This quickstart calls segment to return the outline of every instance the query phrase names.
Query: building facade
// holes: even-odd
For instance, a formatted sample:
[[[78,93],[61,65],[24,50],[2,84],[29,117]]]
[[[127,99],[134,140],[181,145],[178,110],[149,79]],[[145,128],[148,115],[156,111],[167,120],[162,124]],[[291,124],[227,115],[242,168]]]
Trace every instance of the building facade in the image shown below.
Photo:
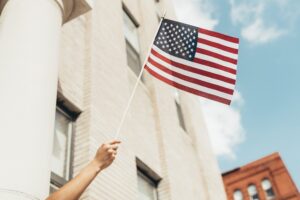
[[[292,179],[279,154],[275,153],[270,155],[248,164],[239,168],[234,169],[230,171],[223,173],[223,179],[227,194],[228,200],[300,200],[300,195],[296,186]]]
[[[50,62],[48,69],[58,64],[58,84],[54,84],[55,76],[49,81],[50,73],[55,75],[56,71],[48,71],[43,77],[33,78],[37,68],[30,68],[32,73],[26,72],[23,76],[5,81],[7,87],[14,81],[22,80],[29,85],[24,96],[40,91],[46,92],[34,98],[23,98],[27,103],[14,112],[30,112],[28,108],[41,113],[31,113],[30,117],[23,115],[25,121],[32,123],[31,132],[17,127],[3,127],[0,131],[9,131],[14,133],[9,140],[21,136],[20,149],[25,141],[32,146],[30,152],[22,155],[27,171],[16,166],[17,159],[11,161],[7,154],[6,173],[14,177],[0,180],[0,197],[6,194],[12,195],[11,199],[43,199],[46,195],[45,188],[52,192],[59,188],[78,173],[93,157],[99,145],[114,138],[124,110],[159,23],[160,17],[166,10],[168,18],[176,19],[171,0],[105,0],[97,1],[69,0],[63,1],[63,19],[57,23],[62,22],[59,51],[56,51],[59,59],[55,63],[56,53],[45,62],[47,55],[37,48],[34,56],[25,54],[21,59],[38,60],[33,64],[28,61],[20,65],[13,59],[8,59],[6,52],[5,60],[0,65],[25,67],[45,65]],[[111,167],[101,173],[85,192],[81,199],[96,200],[100,199],[113,200],[225,200],[226,196],[216,159],[213,153],[198,98],[190,94],[183,93],[153,78],[145,72],[139,85],[123,127],[119,138],[122,142],[117,159]],[[5,4],[0,4],[4,9],[1,16],[0,30],[4,30],[9,19],[18,26],[15,22],[18,16],[8,17],[15,7],[31,9],[32,19],[35,23],[30,27],[38,32],[34,36],[39,39],[40,35],[52,34],[51,26],[36,27],[39,21],[43,19],[41,10],[36,8],[36,0],[10,0]],[[57,89],[56,114],[43,109],[46,105],[39,107],[39,102],[45,102],[54,97],[47,89],[46,85],[52,83]],[[58,7],[53,5],[54,0],[40,0],[45,8],[51,7],[56,12],[53,18],[57,19]],[[35,46],[31,47],[18,35],[20,49],[23,43],[27,50],[33,52]],[[66,2],[73,2],[78,9],[65,16],[69,6]],[[44,51],[51,51],[50,45],[55,44],[51,39],[46,41]],[[37,122],[46,122],[50,127],[42,127],[42,123],[38,130],[34,127]],[[8,41],[8,35],[0,33],[0,41]],[[90,12],[83,11],[84,4],[92,7]],[[41,88],[33,89],[39,83],[44,83]],[[46,38],[42,38],[38,45],[43,45]],[[6,76],[12,76],[9,72],[2,70]],[[34,42],[34,37],[28,36],[30,42]],[[6,148],[13,150],[6,141]],[[12,123],[5,116],[7,124]],[[43,172],[36,165],[43,166]],[[49,105],[56,105],[50,100]],[[9,170],[14,165],[14,172]],[[28,17],[28,13],[24,12],[24,16]],[[27,184],[30,177],[34,178]],[[20,135],[21,129],[25,135]],[[28,35],[32,34],[28,28]],[[45,113],[50,116],[44,118]],[[32,2],[30,8],[28,2]],[[36,136],[42,132],[42,136]],[[15,171],[20,172],[14,175]]]

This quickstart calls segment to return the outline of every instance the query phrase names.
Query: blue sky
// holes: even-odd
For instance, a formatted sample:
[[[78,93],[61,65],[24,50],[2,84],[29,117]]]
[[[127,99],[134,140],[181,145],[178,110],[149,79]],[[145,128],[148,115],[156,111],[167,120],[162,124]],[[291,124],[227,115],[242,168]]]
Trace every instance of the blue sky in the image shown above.
[[[214,103],[201,100],[213,143],[214,150],[217,155],[222,171],[226,171],[252,161],[276,151],[280,153],[294,180],[300,190],[300,70],[299,60],[300,56],[300,0],[294,0],[177,0],[173,0],[179,20],[191,24],[208,28],[240,38],[240,45],[238,67],[237,91],[234,104],[229,108]]]

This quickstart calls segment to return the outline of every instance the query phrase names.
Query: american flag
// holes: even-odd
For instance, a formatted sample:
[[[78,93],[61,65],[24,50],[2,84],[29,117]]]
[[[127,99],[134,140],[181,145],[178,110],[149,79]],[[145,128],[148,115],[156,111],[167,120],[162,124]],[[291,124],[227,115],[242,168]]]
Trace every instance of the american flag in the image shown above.
[[[179,89],[225,104],[230,105],[234,90],[236,81],[238,53],[239,39],[219,33],[201,28],[181,23],[167,19],[163,19],[160,27],[154,41],[150,54],[146,63],[145,68],[151,75],[162,81]]]

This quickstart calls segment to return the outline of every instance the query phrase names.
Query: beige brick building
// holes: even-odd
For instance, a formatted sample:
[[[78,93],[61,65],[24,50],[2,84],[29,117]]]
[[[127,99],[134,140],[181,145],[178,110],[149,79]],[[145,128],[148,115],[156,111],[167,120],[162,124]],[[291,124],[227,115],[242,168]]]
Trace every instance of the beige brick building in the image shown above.
[[[209,200],[219,200],[226,199],[216,159],[212,152],[200,106],[197,97],[184,93],[179,92],[177,101],[181,108],[184,117],[185,131],[180,125],[176,108],[176,97],[174,89],[152,78],[145,72],[144,81],[140,84],[121,134],[122,144],[118,158],[112,167],[99,176],[83,197],[83,199],[104,199],[113,200],[138,199],[137,159],[146,164],[145,171],[153,171],[159,177],[149,177],[155,179],[161,179],[157,187],[158,195],[160,200],[194,200],[198,199]],[[59,93],[79,111],[82,112],[74,124],[74,150],[72,166],[75,175],[93,155],[98,145],[107,140],[113,138],[137,76],[128,65],[126,53],[126,41],[124,35],[124,11],[137,26],[140,57],[140,61],[144,60],[150,44],[159,23],[158,17],[161,12],[167,11],[167,17],[175,18],[171,0],[133,0],[119,1],[101,0],[94,3],[93,11],[63,26],[63,33],[61,45],[61,61],[59,79]]]
[[[94,0],[91,11],[63,25],[60,47],[58,94],[56,121],[52,159],[51,190],[55,190],[80,171],[85,164],[93,157],[96,150],[100,144],[113,138],[137,77],[137,73],[145,57],[159,23],[159,16],[167,10],[167,18],[176,19],[171,0]],[[178,91],[171,87],[155,79],[145,72],[142,83],[140,84],[121,132],[120,138],[122,142],[117,159],[111,167],[99,175],[82,197],[82,199],[99,200],[225,200],[226,196],[216,159],[212,151],[198,97]]]

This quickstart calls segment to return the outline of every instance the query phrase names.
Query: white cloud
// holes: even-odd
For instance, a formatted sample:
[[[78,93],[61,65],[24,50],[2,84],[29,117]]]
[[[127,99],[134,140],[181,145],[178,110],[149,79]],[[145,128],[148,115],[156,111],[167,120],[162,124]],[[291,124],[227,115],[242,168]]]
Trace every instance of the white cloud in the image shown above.
[[[213,149],[216,155],[221,156],[226,156],[233,159],[235,158],[234,150],[236,146],[243,142],[245,138],[245,132],[241,122],[241,108],[244,103],[244,101],[240,93],[237,90],[234,95],[233,102],[231,106],[225,106],[221,104],[212,101],[206,100],[201,99],[201,103],[203,108],[204,118],[206,122],[208,130],[212,143]]]
[[[213,5],[208,2],[210,1],[206,0],[173,0],[175,8],[176,14],[179,20],[186,23],[197,26],[209,29],[213,29],[218,23],[217,19],[213,17],[214,9]]]
[[[285,31],[278,28],[274,26],[270,27],[267,27],[264,23],[262,19],[258,18],[251,24],[247,26],[242,29],[242,36],[247,40],[256,44],[261,43],[266,43],[275,39],[276,39],[285,33]]]
[[[237,5],[234,0],[230,0],[231,10],[230,16],[233,23],[236,25],[240,23],[248,23],[255,18],[259,17],[264,9],[264,4],[261,2],[257,4],[246,3],[242,3]]]
[[[279,28],[276,23],[264,17],[264,13],[266,13],[268,7],[268,3],[276,3],[282,5],[282,0],[272,1],[274,2],[262,1],[257,2],[253,1],[244,1],[237,3],[237,0],[230,0],[231,8],[231,19],[234,25],[241,25],[241,32],[242,36],[248,41],[254,44],[261,44],[265,43],[270,42],[278,38],[287,32],[286,28]]]

